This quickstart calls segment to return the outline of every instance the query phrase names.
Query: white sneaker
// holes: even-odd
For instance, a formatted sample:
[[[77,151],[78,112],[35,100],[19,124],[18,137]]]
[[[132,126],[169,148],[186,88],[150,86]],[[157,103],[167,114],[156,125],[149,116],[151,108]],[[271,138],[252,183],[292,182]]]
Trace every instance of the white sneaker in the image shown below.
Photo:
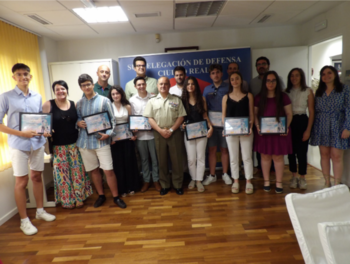
[[[224,181],[226,185],[231,185],[232,184],[232,180],[228,174],[226,173],[224,174],[223,174],[222,178]]]
[[[215,174],[214,176],[208,175],[206,179],[201,183],[204,185],[208,185],[212,183],[217,181],[217,178]]]
[[[54,221],[56,218],[57,217],[53,215],[48,213],[44,210],[43,212],[39,214],[40,213],[36,212],[36,219],[42,219],[42,220],[50,222],[50,221]]]
[[[33,235],[37,233],[38,231],[36,227],[32,225],[33,224],[29,221],[25,221],[27,222],[21,223],[20,229],[23,231],[24,234],[30,236],[28,235]]]

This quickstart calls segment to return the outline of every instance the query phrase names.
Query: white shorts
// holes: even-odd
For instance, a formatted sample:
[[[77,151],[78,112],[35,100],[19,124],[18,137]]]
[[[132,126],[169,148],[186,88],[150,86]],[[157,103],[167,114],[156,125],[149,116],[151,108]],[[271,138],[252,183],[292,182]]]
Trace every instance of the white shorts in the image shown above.
[[[80,153],[82,157],[86,172],[87,171],[91,171],[99,167],[104,170],[113,170],[113,164],[111,152],[110,147],[110,145],[107,145],[103,147],[98,149],[93,149],[79,148]]]
[[[29,165],[31,170],[36,171],[40,171],[41,173],[44,169],[44,151],[45,147],[43,145],[42,147],[36,150],[26,151],[24,151],[16,149],[10,147],[10,157],[12,162],[13,174],[14,176],[19,177],[23,176],[28,175],[28,162],[29,160]]]

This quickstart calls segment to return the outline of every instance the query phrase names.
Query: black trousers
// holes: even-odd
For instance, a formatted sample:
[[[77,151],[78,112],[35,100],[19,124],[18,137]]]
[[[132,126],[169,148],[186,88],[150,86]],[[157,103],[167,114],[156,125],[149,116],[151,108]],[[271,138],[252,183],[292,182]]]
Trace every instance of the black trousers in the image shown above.
[[[308,123],[308,119],[307,115],[303,114],[304,115],[294,115],[291,125],[290,124],[292,134],[292,138],[293,154],[288,154],[289,164],[289,168],[292,173],[297,173],[297,166],[296,157],[298,160],[298,164],[299,166],[298,171],[300,175],[306,175],[307,167],[307,158],[308,144],[309,140],[305,141],[302,141],[303,135],[307,127]]]

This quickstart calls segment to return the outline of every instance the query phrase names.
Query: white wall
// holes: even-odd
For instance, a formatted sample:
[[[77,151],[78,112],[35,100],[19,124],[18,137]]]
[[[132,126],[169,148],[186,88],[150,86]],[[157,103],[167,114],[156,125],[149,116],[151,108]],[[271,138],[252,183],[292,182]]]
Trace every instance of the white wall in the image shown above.
[[[1,203],[0,210],[0,226],[8,220],[18,212],[15,201],[14,197],[14,193],[15,177],[13,176],[13,172],[12,168],[10,168],[0,173],[0,199]]]
[[[139,54],[163,53],[165,48],[173,47],[198,46],[201,50],[206,49],[231,48],[236,47],[249,46],[253,49],[258,48],[287,47],[300,45],[301,41],[300,34],[300,28],[297,26],[282,26],[278,27],[254,28],[232,29],[206,31],[184,32],[178,32],[161,34],[161,42],[156,44],[154,34],[137,35],[100,39],[58,41],[57,45],[58,61],[83,60],[107,58],[118,59],[118,57]]]

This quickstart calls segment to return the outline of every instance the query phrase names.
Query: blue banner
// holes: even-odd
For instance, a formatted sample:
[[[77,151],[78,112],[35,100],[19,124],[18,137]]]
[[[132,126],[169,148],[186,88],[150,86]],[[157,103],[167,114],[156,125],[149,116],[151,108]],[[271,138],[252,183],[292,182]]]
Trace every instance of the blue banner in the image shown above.
[[[251,48],[236,48],[234,49],[226,49],[202,51],[197,51],[173,53],[152,54],[146,55],[139,55],[146,59],[147,63],[147,76],[149,76],[157,79],[162,76],[168,77],[172,86],[176,84],[175,80],[173,77],[173,69],[177,66],[183,66],[186,70],[188,76],[195,76],[198,81],[202,91],[203,91],[204,87],[212,83],[209,74],[208,69],[210,65],[215,63],[223,65],[223,80],[227,80],[227,67],[232,62],[237,62],[239,65],[244,80],[249,82],[251,78]],[[119,64],[120,86],[124,89],[127,82],[135,78],[136,74],[133,68],[133,60],[137,56],[121,57],[119,59]]]

